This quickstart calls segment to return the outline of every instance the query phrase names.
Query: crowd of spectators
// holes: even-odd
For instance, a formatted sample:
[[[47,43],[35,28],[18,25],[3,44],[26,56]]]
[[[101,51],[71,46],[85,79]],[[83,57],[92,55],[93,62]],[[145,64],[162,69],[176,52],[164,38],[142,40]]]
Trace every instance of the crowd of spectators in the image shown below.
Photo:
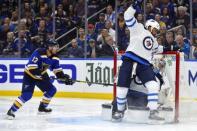
[[[17,0],[0,0],[0,56],[13,56],[28,57],[32,52],[34,50],[41,47],[46,47],[46,40],[53,37],[57,38],[73,28],[77,26],[78,36],[75,32],[68,35],[59,41],[61,47],[62,46],[71,41],[71,44],[61,53],[65,57],[78,58],[82,58],[86,56],[89,58],[108,57],[112,57],[117,46],[119,50],[124,50],[128,47],[130,37],[128,28],[126,26],[124,19],[124,12],[133,1],[134,0],[118,0],[118,4],[117,15],[114,8],[115,3],[114,0],[89,0],[87,4],[88,10],[88,17],[92,15],[105,7],[107,9],[88,20],[87,34],[85,34],[85,0],[55,0],[55,13],[53,14],[52,9],[53,5],[52,1],[44,0],[22,0],[21,7],[19,10]],[[155,19],[161,25],[160,35],[157,37],[159,44],[172,47],[185,53],[185,59],[192,58],[197,58],[197,0],[192,0],[193,10],[193,29],[191,30],[189,11],[190,5],[188,0],[147,0],[146,4],[142,4],[143,7],[136,5],[136,13],[135,15],[138,22],[144,24],[144,19]],[[182,27],[175,30],[169,31],[168,30],[179,25],[183,25]],[[53,32],[53,16],[55,16],[55,35]],[[192,32],[193,41],[190,40],[190,32]],[[21,17],[19,21],[19,12],[21,12]],[[87,39],[87,46],[85,46],[85,42]],[[117,16],[117,24],[116,23],[116,16]],[[142,2],[142,0],[137,1]]]

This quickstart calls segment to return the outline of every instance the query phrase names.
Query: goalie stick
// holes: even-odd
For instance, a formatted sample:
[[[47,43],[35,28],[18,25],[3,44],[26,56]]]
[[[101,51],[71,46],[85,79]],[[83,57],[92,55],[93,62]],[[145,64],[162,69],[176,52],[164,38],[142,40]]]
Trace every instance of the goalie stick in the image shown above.
[[[86,81],[78,80],[72,80],[75,82],[83,83],[87,83],[89,87],[90,86],[93,84],[101,85],[106,86],[113,86],[113,84],[107,83],[103,83],[91,82],[86,79]],[[51,76],[49,77],[54,80],[60,80],[58,78]]]

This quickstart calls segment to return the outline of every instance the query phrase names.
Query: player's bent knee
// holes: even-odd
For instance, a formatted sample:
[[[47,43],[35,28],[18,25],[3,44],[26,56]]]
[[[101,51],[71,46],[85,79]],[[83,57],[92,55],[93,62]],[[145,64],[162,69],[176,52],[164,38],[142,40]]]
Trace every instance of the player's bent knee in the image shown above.
[[[145,83],[145,87],[147,88],[149,92],[158,92],[159,88],[159,86],[157,82],[155,81],[150,81]]]
[[[52,97],[56,94],[57,90],[55,87],[51,87],[51,88],[47,93],[48,96]]]
[[[21,98],[26,102],[31,99],[33,94],[29,92],[24,92],[26,93],[22,93]]]

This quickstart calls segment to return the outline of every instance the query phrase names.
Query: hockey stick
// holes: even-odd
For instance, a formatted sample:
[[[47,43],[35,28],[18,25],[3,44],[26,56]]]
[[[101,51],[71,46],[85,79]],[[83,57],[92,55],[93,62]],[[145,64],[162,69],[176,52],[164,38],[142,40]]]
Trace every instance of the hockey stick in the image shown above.
[[[89,87],[90,86],[93,84],[101,85],[106,86],[113,86],[113,84],[107,83],[103,83],[91,82],[86,79],[86,81],[78,80],[72,80],[75,82],[83,83],[87,83]],[[51,76],[50,78],[54,80],[60,80],[58,78]]]

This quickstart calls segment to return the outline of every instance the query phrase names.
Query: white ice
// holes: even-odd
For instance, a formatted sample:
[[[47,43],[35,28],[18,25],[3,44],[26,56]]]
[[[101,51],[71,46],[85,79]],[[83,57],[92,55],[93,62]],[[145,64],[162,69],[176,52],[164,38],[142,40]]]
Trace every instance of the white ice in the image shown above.
[[[37,113],[37,109],[41,98],[33,98],[22,107],[16,114],[16,119],[12,120],[5,120],[7,110],[9,109],[13,102],[15,98],[0,97],[0,131],[187,131],[197,131],[197,122],[184,121],[177,124],[153,125],[141,124],[137,124],[131,123],[124,121],[120,123],[115,123],[108,121],[103,121],[101,118],[101,104],[111,101],[101,100],[79,99],[65,99],[56,98],[52,100],[50,107],[53,108],[53,112],[51,114],[39,115]]]

